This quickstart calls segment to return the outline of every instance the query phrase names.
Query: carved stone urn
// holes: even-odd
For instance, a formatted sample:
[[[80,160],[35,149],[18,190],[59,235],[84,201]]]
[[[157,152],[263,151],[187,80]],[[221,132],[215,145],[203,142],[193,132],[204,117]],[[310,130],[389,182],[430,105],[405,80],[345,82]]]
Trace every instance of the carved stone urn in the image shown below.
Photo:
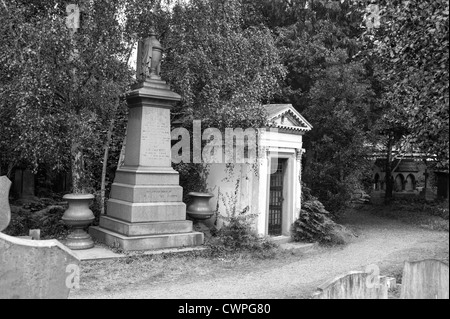
[[[95,218],[93,213],[89,207],[90,204],[94,198],[94,195],[90,194],[67,194],[62,198],[67,201],[69,205],[62,218],[63,222],[73,229],[68,236],[64,244],[69,248],[73,250],[79,250],[94,248],[94,243],[91,237],[84,229],[92,223]]]
[[[211,207],[209,201],[215,195],[209,193],[192,192],[188,194],[192,199],[191,203],[187,207],[186,211],[188,216],[193,219],[197,221],[206,220],[212,217],[215,211]]]

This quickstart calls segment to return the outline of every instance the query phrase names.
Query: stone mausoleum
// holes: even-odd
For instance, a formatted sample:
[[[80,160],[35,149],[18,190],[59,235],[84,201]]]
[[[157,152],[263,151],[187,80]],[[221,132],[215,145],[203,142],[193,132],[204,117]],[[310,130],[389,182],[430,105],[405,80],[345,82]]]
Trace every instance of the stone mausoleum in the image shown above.
[[[274,104],[265,106],[267,112],[271,130],[258,130],[258,146],[260,150],[255,165],[249,163],[235,164],[231,173],[226,164],[210,164],[207,182],[208,190],[216,196],[211,200],[213,207],[218,207],[218,214],[225,216],[230,213],[234,204],[238,213],[246,209],[246,213],[255,215],[254,225],[258,234],[272,236],[289,236],[292,223],[298,218],[301,206],[301,159],[304,152],[302,139],[304,134],[312,129],[311,124],[289,104]],[[216,222],[220,228],[222,219],[213,218],[206,223]],[[238,191],[235,190],[238,181]]]
[[[448,170],[441,170],[430,165],[433,159],[428,159],[428,161],[424,161],[424,155],[412,153],[400,156],[395,156],[393,165],[394,169],[392,173],[393,183],[393,194],[394,198],[424,198],[427,200],[444,199],[448,199],[448,194],[449,190],[448,183]],[[386,176],[386,160],[382,154],[376,156],[372,169],[373,173],[373,188],[370,195],[373,203],[383,202],[386,189],[386,184],[385,180]]]

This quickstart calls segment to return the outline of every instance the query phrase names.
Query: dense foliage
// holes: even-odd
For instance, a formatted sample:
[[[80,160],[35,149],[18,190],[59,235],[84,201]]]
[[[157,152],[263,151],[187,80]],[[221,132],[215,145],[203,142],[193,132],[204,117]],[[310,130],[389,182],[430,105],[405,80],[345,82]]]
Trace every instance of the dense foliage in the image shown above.
[[[370,174],[368,157],[370,144],[381,144],[386,150],[388,161],[394,147],[401,150],[413,149],[436,157],[443,168],[448,169],[448,102],[448,26],[449,4],[444,0],[379,1],[379,23],[368,23],[368,0],[300,0],[296,1],[274,0],[113,0],[74,1],[82,10],[81,28],[72,35],[66,27],[65,2],[57,0],[1,0],[0,8],[0,174],[11,174],[14,167],[19,166],[56,171],[71,171],[75,192],[107,190],[112,179],[122,145],[126,123],[126,105],[121,98],[133,81],[132,70],[128,65],[136,39],[146,36],[150,26],[154,26],[165,49],[162,67],[163,78],[184,98],[172,111],[173,118],[190,130],[194,119],[202,120],[202,127],[262,127],[266,120],[262,105],[266,103],[292,103],[315,128],[303,137],[307,154],[303,161],[303,177],[325,209],[334,215],[347,203],[353,190],[365,187]],[[203,188],[201,166],[190,167],[180,164],[182,184],[190,189]],[[322,211],[313,205],[309,211]]]
[[[375,97],[369,75],[363,60],[357,56],[362,44],[359,38],[364,31],[363,26],[364,6],[348,1],[292,1],[272,0],[256,1],[248,0],[244,2],[251,8],[248,23],[252,24],[263,23],[273,30],[277,38],[276,46],[280,49],[282,61],[287,70],[287,75],[282,87],[282,94],[275,97],[277,102],[291,103],[315,128],[303,137],[307,154],[304,162],[303,179],[312,189],[314,193],[330,212],[336,214],[345,206],[354,190],[365,186],[361,181],[368,179],[369,168],[367,140],[371,130],[372,114]]]
[[[266,123],[266,117],[261,105],[270,101],[279,88],[278,84],[283,79],[285,71],[281,63],[273,35],[265,26],[244,27],[244,18],[246,13],[239,1],[214,1],[192,0],[185,4],[179,3],[174,7],[169,28],[164,36],[164,44],[167,48],[167,55],[163,68],[164,77],[183,98],[182,102],[172,113],[182,118],[187,126],[191,125],[193,120],[202,120],[202,128],[215,127],[221,129],[228,127],[236,128],[261,127]]]
[[[442,165],[448,167],[449,149],[449,24],[449,1],[440,0],[434,1],[421,0],[417,1],[390,1],[382,2],[380,6],[382,10],[380,28],[364,34],[368,45],[367,52],[376,65],[377,75],[383,86],[383,93],[381,97],[381,103],[388,106],[388,110],[384,114],[383,120],[391,122],[398,120],[397,127],[401,124],[405,127],[403,136],[418,149],[430,155],[436,155]]]
[[[118,8],[122,5],[121,1],[97,1],[80,4],[82,15],[81,29],[71,34],[65,23],[65,5],[56,1],[35,1],[31,3],[16,1],[4,2],[0,9],[2,34],[0,58],[3,62],[0,67],[0,76],[2,83],[0,91],[1,151],[1,162],[12,168],[21,162],[37,170],[38,166],[44,164],[53,170],[71,170],[73,191],[78,192],[92,191],[94,169],[101,160],[111,121],[116,117],[120,96],[130,83],[131,77],[126,62],[131,50],[129,46],[132,37],[123,36],[122,27],[117,19]]]
[[[14,211],[11,216],[11,221],[4,233],[13,236],[29,236],[29,230],[36,229],[40,230],[41,239],[55,239],[64,238],[68,233],[68,226],[64,225],[61,219],[65,211],[66,207],[55,205],[46,201],[41,201],[21,206],[14,206]]]

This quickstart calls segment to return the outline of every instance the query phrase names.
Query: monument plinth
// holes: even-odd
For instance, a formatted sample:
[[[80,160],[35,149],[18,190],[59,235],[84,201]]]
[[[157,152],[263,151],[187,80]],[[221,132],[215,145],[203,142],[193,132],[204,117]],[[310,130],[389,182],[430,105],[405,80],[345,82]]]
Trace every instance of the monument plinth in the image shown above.
[[[140,56],[146,57],[143,61],[144,67],[138,68],[138,79],[141,75],[139,70],[147,70],[152,65],[151,71],[144,75],[145,81],[135,86],[127,95],[129,110],[124,165],[117,170],[107,207],[107,215],[100,218],[100,227],[90,227],[90,234],[99,241],[111,246],[118,246],[125,250],[144,250],[203,245],[203,233],[193,232],[193,225],[191,221],[186,220],[186,206],[182,201],[183,190],[179,183],[179,174],[171,166],[170,108],[181,99],[179,95],[171,91],[168,85],[163,81],[159,79],[158,64],[148,55],[149,43],[153,45],[153,51],[160,49],[153,35],[139,46],[138,61]]]

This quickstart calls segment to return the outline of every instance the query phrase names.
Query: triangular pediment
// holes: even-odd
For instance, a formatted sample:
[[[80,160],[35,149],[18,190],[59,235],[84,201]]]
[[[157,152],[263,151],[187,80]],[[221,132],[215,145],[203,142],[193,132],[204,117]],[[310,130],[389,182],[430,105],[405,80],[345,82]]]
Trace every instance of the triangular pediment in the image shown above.
[[[302,131],[308,131],[312,129],[312,125],[290,104],[271,104],[265,106],[266,110],[268,114],[268,120],[271,125],[280,128],[290,129]]]
[[[287,112],[280,115],[272,120],[274,124],[279,125],[293,127],[302,127],[306,128],[307,126],[298,119],[288,112]]]

